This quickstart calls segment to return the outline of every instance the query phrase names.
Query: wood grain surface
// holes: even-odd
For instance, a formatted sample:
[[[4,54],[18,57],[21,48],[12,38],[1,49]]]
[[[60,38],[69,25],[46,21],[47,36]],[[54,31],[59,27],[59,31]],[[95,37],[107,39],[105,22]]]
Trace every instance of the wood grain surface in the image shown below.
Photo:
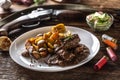
[[[89,27],[88,26],[85,22],[62,22],[66,25],[69,25],[79,27],[89,31],[95,35],[99,40],[101,45],[100,50],[98,53],[91,61],[84,65],[74,69],[60,72],[49,73],[45,72],[40,72],[29,70],[25,68],[24,68],[17,64],[10,58],[9,53],[10,52],[1,52],[0,57],[0,80],[92,80],[119,80],[120,78],[120,47],[115,51],[118,57],[118,59],[116,62],[112,62],[110,59],[107,63],[101,70],[97,71],[94,70],[93,67],[96,62],[104,55],[108,56],[105,49],[107,47],[101,41],[101,35],[104,34],[104,33],[109,35],[112,36],[118,40],[118,44],[120,44],[120,34],[119,36],[120,28],[120,24],[118,23],[114,23],[111,28],[107,31],[101,32],[95,32]],[[22,32],[15,33],[11,35],[11,38],[15,39],[18,36],[27,31],[29,30],[25,29],[21,29]],[[58,23],[60,22],[54,21],[45,22],[41,23],[41,26],[49,25],[53,25]]]
[[[120,8],[120,4],[119,6],[120,2],[120,0],[82,0],[82,3],[93,7],[104,8]]]
[[[39,72],[30,70],[22,67],[14,62],[11,58],[9,54],[9,52],[0,52],[0,80],[120,80],[120,44],[120,20],[119,16],[116,16],[115,19],[114,23],[108,31],[100,32],[95,32],[86,24],[85,20],[81,21],[72,21],[74,20],[68,21],[59,21],[53,20],[45,22],[41,22],[41,25],[39,26],[38,27],[50,25],[54,25],[58,23],[64,23],[65,25],[69,25],[82,28],[86,30],[91,32],[92,33],[99,39],[100,43],[100,49],[97,55],[89,62],[84,65],[77,68],[65,71],[59,72],[49,73],[51,72]],[[107,34],[117,39],[118,41],[118,48],[115,52],[118,58],[119,59],[115,62],[110,61],[112,60],[108,60],[107,64],[105,65],[104,66],[101,70],[97,71],[94,70],[93,67],[97,61],[103,57],[101,56],[105,56],[104,55],[108,56],[106,50],[106,46],[101,40],[102,33],[103,34]],[[17,31],[19,32],[12,33],[9,35],[12,40],[13,38],[13,40],[19,36],[20,35],[34,28],[26,29],[28,28],[22,28]],[[89,3],[89,5],[93,5],[93,4],[97,5],[99,1],[102,3],[102,2],[109,3],[109,2],[110,1],[114,2],[112,3],[113,7],[115,7],[118,5],[114,6],[114,3],[120,2],[119,0],[101,0],[96,0],[96,4],[94,0],[87,0],[85,1],[89,1],[85,4]],[[105,5],[106,7],[108,6],[106,5]],[[109,5],[111,4],[107,4]]]

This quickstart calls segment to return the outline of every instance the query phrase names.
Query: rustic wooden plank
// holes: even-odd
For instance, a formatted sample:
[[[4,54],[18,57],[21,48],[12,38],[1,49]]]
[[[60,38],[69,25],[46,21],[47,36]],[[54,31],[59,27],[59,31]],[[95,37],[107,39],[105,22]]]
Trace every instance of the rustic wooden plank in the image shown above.
[[[68,23],[67,22],[64,24],[79,27],[85,29],[89,31],[97,36],[101,43],[101,47],[99,52],[98,53],[91,61],[86,64],[82,66],[71,70],[60,72],[50,73],[38,72],[30,70],[27,69],[20,66],[13,61],[10,57],[8,52],[4,53],[4,51],[0,56],[0,79],[19,80],[50,80],[81,80],[91,79],[94,80],[116,80],[120,79],[120,56],[119,52],[120,50],[120,46],[118,49],[117,55],[119,59],[116,63],[113,63],[110,59],[108,62],[101,70],[96,72],[93,68],[94,64],[104,55],[108,55],[106,53],[105,47],[106,47],[101,41],[101,35],[104,33],[108,34],[112,36],[113,36],[118,39],[118,43],[120,43],[119,40],[120,40],[119,29],[119,24],[117,28],[115,24],[114,26],[116,27],[111,27],[108,31],[102,32],[95,32],[83,22],[82,24],[82,22],[76,23],[78,22]],[[59,22],[54,22],[54,20],[52,24],[52,22],[48,23],[45,25],[51,25],[56,24]],[[45,24],[44,22],[41,26]],[[20,35],[19,33],[18,35]]]
[[[73,26],[85,29],[85,30],[89,31],[95,35],[99,40],[101,45],[100,49],[97,55],[89,62],[84,65],[77,68],[65,71],[59,72],[50,73],[44,72],[40,72],[34,71],[24,68],[17,64],[10,58],[9,53],[10,52],[1,52],[0,55],[0,80],[119,80],[120,78],[120,44],[120,22],[119,24],[120,19],[117,19],[112,26],[108,31],[100,32],[95,32],[86,24],[85,19],[82,22],[81,20],[75,21],[56,21],[52,20],[47,22],[42,22],[40,26],[37,27],[41,27],[49,25],[54,25],[61,22],[67,25]],[[106,45],[102,42],[101,38],[102,34],[107,34],[117,39],[118,41],[118,49],[115,51],[118,57],[118,60],[116,62],[112,62],[110,59],[107,63],[101,70],[97,71],[94,70],[93,67],[96,62],[104,55],[108,56],[105,49],[106,47]],[[11,34],[10,37],[11,38],[14,40],[16,38],[20,35],[34,28],[26,29],[28,28],[21,28],[18,32]],[[104,2],[103,0],[97,0],[96,3],[94,3],[94,5],[99,6],[101,6],[97,4],[98,1],[102,1],[103,4]],[[93,5],[93,4],[92,1],[93,1],[96,2],[94,0],[90,1],[91,0],[87,0],[85,1],[89,1],[89,5]],[[113,0],[115,1],[117,1],[118,0]],[[105,2],[108,1],[108,0],[105,1]],[[119,1],[118,2],[119,4]]]

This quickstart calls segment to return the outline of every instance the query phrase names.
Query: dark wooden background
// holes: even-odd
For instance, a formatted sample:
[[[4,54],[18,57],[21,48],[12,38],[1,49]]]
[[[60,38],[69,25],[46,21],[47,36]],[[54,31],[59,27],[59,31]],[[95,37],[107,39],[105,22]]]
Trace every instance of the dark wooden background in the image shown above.
[[[40,72],[29,70],[25,68],[24,68],[17,64],[10,58],[9,53],[10,52],[1,52],[0,57],[0,79],[3,80],[92,80],[119,80],[120,78],[120,47],[118,47],[117,51],[115,51],[118,57],[118,60],[116,62],[112,62],[110,59],[107,63],[101,70],[97,71],[94,70],[93,67],[96,62],[104,55],[108,56],[105,49],[106,47],[101,41],[101,35],[104,34],[104,33],[114,37],[114,38],[118,39],[118,45],[120,42],[120,37],[119,33],[120,31],[120,27],[118,23],[114,23],[114,24],[108,31],[102,32],[94,32],[86,23],[82,22],[66,22],[62,22],[66,25],[70,25],[82,28],[89,31],[95,35],[100,40],[101,48],[100,46],[100,51],[98,53],[91,61],[84,65],[74,69],[60,72],[49,73],[45,72]],[[49,24],[49,21],[46,25],[46,23],[41,24],[41,26],[50,25],[60,23],[58,22],[52,22],[52,20]],[[17,33],[19,34],[14,34],[10,37],[15,38],[21,34],[23,33]],[[24,30],[23,32],[25,32]],[[16,37],[13,37],[14,36]]]
[[[106,45],[103,44],[101,40],[101,37],[104,33],[109,35],[117,39],[118,41],[118,47],[120,43],[120,20],[115,20],[114,24],[111,27],[108,31],[100,32],[95,32],[89,27],[88,26],[85,21],[51,21],[40,23],[42,24],[38,27],[49,25],[54,25],[61,22],[65,24],[65,25],[69,25],[79,27],[89,31],[92,33],[99,39],[101,47],[98,53],[91,61],[84,65],[77,68],[65,71],[59,72],[50,73],[48,72],[40,72],[34,71],[24,68],[17,64],[10,58],[9,53],[10,52],[0,52],[0,80],[120,80],[120,47],[115,51],[117,56],[118,56],[118,60],[115,62],[110,61],[112,60],[108,60],[107,64],[100,70],[99,71],[95,71],[93,68],[94,64],[104,55],[108,56],[106,52]],[[107,0],[106,1],[102,0],[95,0],[97,1],[91,0],[87,0],[85,1],[89,1],[85,3],[91,5],[94,7],[95,6],[99,6],[99,7],[101,6],[96,4],[100,4],[96,2],[104,3],[102,2],[108,3],[111,1],[111,5],[120,3],[119,2],[119,0]],[[9,36],[13,39],[17,38],[18,36],[27,31],[29,30],[27,29],[21,29],[21,32],[18,32],[11,35]],[[119,5],[117,5],[112,6],[115,7]],[[103,6],[105,7],[106,6],[107,8],[107,5]],[[119,8],[118,6],[117,8]]]

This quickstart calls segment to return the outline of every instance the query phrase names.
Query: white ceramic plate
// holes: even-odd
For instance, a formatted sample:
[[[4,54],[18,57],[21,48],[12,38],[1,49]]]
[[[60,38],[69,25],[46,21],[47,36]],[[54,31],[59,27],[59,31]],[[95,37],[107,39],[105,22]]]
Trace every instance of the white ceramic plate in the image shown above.
[[[21,53],[24,51],[25,51],[25,46],[24,46],[26,39],[31,38],[29,37],[34,37],[38,34],[40,33],[44,33],[50,31],[51,27],[49,26],[46,27],[38,28],[27,32],[20,36],[16,39],[13,42],[10,47],[10,50],[9,50],[11,58],[18,64],[26,68],[37,71],[48,72],[54,72],[67,70],[75,68],[84,64],[90,61],[98,52],[100,48],[100,44],[98,39],[91,33],[87,31],[80,28],[73,27],[69,26],[66,26],[67,30],[71,31],[74,35],[74,33],[78,34],[81,39],[81,42],[80,43],[84,44],[88,47],[90,51],[90,55],[86,58],[77,64],[76,65],[63,67],[57,66],[49,66],[46,64],[41,62],[41,64],[40,62],[41,66],[39,65],[33,66],[35,67],[30,66],[31,62],[30,63],[30,59],[29,59],[22,57]]]

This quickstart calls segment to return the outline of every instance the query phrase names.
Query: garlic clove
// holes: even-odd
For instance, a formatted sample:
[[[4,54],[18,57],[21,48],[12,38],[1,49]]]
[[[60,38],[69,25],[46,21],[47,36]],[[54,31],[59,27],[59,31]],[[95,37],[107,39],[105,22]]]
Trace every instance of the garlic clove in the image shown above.
[[[5,10],[6,10],[10,8],[12,4],[11,0],[0,0],[0,7],[4,9]]]

